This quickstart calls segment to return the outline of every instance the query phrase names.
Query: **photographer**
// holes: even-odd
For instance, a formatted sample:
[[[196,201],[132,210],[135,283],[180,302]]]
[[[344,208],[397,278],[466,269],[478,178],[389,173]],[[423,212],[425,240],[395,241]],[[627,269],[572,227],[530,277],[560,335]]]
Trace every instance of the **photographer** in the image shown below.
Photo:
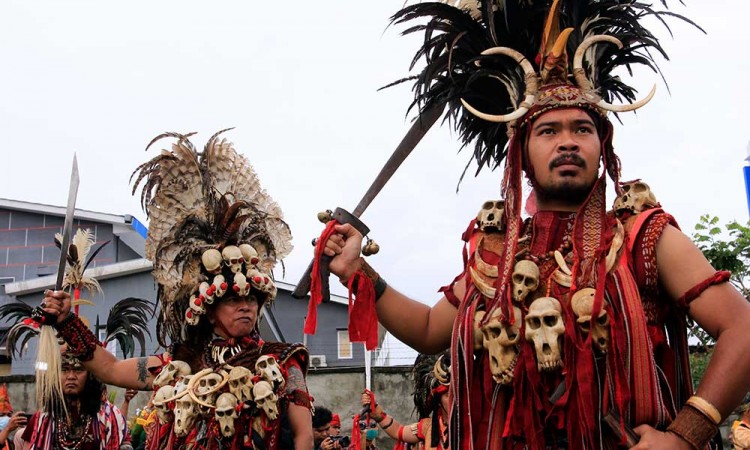
[[[339,439],[334,439],[331,435],[331,424],[333,417],[331,411],[323,407],[315,407],[315,411],[312,418],[313,435],[314,443],[314,450],[343,450],[344,448]]]

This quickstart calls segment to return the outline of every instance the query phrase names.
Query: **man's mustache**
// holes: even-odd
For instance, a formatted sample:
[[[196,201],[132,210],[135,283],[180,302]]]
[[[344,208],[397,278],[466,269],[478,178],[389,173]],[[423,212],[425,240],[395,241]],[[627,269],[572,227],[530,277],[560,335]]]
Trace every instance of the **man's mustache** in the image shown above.
[[[573,153],[561,155],[551,161],[549,165],[549,169],[551,170],[557,167],[565,165],[574,165],[582,168],[586,168],[586,163],[584,159],[577,154]]]

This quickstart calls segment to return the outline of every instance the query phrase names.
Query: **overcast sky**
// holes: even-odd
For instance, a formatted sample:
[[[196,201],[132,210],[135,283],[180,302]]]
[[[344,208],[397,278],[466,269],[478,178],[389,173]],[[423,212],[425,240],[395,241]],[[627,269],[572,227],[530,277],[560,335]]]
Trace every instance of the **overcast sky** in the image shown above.
[[[310,240],[322,230],[315,213],[326,208],[353,208],[410,125],[404,115],[412,95],[407,85],[377,92],[377,88],[405,75],[418,40],[399,37],[397,29],[387,27],[389,16],[402,6],[402,0],[305,2],[191,1],[5,1],[0,4],[0,140],[3,146],[3,175],[0,197],[64,206],[72,152],[77,151],[81,175],[78,208],[114,214],[132,214],[145,222],[145,216],[127,184],[132,170],[166,145],[143,152],[150,139],[163,131],[200,132],[192,141],[200,148],[212,133],[226,127],[237,127],[227,135],[254,165],[265,188],[282,207],[294,235],[295,250],[286,261],[286,282],[295,283],[311,257]],[[661,63],[672,94],[657,76],[642,68],[634,82],[644,93],[657,82],[657,97],[637,114],[628,114],[615,133],[615,147],[623,163],[623,180],[640,178],[649,183],[664,206],[689,233],[702,213],[745,222],[748,216],[742,173],[750,131],[748,115],[750,60],[744,56],[749,42],[745,20],[750,10],[746,2],[686,0],[686,8],[676,3],[675,10],[697,20],[709,34],[674,23],[675,40],[659,30],[672,61]],[[457,154],[458,142],[448,129],[433,129],[363,216],[383,250],[370,261],[395,288],[431,304],[437,299],[436,288],[447,283],[461,270],[460,235],[485,199],[499,197],[499,172],[466,178],[457,195],[454,188],[469,154]]]

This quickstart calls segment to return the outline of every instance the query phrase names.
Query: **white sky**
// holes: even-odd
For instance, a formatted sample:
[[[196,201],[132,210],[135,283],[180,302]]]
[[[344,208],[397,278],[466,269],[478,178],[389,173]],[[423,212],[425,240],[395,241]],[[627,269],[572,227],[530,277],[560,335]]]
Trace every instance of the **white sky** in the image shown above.
[[[403,5],[402,0],[309,2],[187,1],[3,1],[0,6],[0,131],[4,168],[0,197],[64,206],[72,152],[77,151],[81,176],[78,207],[107,213],[132,214],[146,222],[136,197],[131,197],[128,179],[133,169],[167,145],[143,152],[150,139],[163,131],[200,132],[192,141],[200,148],[214,131],[235,125],[227,135],[252,161],[266,189],[282,207],[295,237],[295,250],[286,261],[286,281],[295,283],[311,257],[310,240],[322,230],[315,213],[338,205],[352,210],[410,124],[403,118],[412,95],[407,85],[377,92],[377,88],[405,75],[419,40],[400,38],[396,28],[386,29],[389,16]],[[689,6],[674,8],[702,24],[708,35],[674,22],[675,41],[660,31],[672,61],[660,63],[671,88],[671,97],[658,77],[643,68],[634,83],[645,93],[652,83],[659,83],[656,98],[636,115],[629,114],[615,132],[615,146],[623,162],[623,179],[643,178],[689,233],[703,212],[746,222],[748,215],[742,172],[750,130],[746,111],[750,102],[750,60],[744,56],[749,42],[745,21],[750,9],[744,2],[686,0]],[[458,142],[447,129],[433,129],[363,216],[383,250],[370,261],[395,288],[431,304],[437,299],[436,289],[461,271],[460,235],[485,199],[498,197],[500,173],[484,173],[478,178],[467,177],[457,195],[454,188],[469,154],[456,155]]]

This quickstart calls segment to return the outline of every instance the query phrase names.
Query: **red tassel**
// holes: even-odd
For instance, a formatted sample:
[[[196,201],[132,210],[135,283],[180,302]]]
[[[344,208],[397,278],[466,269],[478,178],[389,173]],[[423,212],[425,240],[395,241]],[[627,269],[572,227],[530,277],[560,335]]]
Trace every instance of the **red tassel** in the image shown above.
[[[372,350],[378,347],[378,326],[377,315],[375,309],[375,292],[372,280],[368,277],[361,270],[354,273],[348,282],[349,296],[349,338],[351,342],[364,342],[367,350]],[[353,292],[356,285],[356,293]],[[353,297],[357,297],[355,301]]]
[[[353,418],[352,430],[351,439],[351,445],[348,449],[355,450],[360,450],[361,446],[361,432],[359,426],[359,422],[360,416],[356,414]]]
[[[334,227],[339,223],[335,220],[331,220],[327,224],[317,241],[315,248],[313,264],[311,275],[310,301],[308,307],[308,312],[304,327],[304,334],[315,334],[317,326],[317,307],[322,301],[322,281],[320,275],[320,260],[323,255],[323,251],[329,238],[334,232]]]

